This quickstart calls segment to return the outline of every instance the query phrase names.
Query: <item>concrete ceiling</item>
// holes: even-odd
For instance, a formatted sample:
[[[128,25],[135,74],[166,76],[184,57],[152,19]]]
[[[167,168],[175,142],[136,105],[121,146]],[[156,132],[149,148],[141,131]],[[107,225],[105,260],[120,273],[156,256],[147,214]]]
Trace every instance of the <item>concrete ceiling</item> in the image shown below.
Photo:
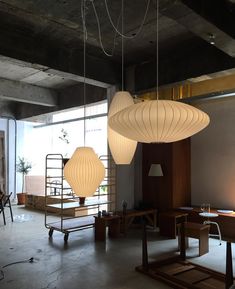
[[[0,0],[0,114],[13,116],[20,119],[78,106],[83,104],[83,34],[81,14],[81,0]],[[159,24],[158,29],[159,43],[159,85],[166,85],[190,79],[194,81],[208,75],[219,75],[219,73],[234,73],[235,61],[235,3],[231,0],[159,0]],[[87,90],[86,99],[87,103],[106,99],[106,89],[113,85],[120,85],[121,79],[121,38],[114,30],[109,20],[105,0],[86,0],[87,45],[86,54],[86,76]],[[134,38],[124,40],[124,60],[126,75],[126,87],[133,93],[137,94],[155,87],[156,80],[156,1],[150,0],[147,15],[141,32]],[[137,34],[147,6],[148,0],[124,0],[124,31],[126,35],[133,36]],[[121,0],[106,0],[111,18],[116,25],[120,19],[121,5]],[[109,57],[104,54],[101,48],[99,36],[99,27],[104,48],[109,53],[114,49],[113,56]],[[95,10],[98,16],[99,26],[95,16]]]

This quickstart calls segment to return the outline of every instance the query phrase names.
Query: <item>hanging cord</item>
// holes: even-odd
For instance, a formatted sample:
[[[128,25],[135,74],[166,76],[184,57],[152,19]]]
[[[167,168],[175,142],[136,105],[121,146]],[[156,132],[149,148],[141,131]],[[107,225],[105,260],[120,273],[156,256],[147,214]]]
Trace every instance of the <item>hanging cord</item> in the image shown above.
[[[157,115],[159,112],[159,87],[158,89],[159,83],[159,42],[158,44],[159,38],[159,31],[158,33],[159,25],[159,0],[156,0],[156,90],[157,108]],[[157,138],[159,138],[159,121],[158,123],[159,117],[157,117]]]
[[[119,31],[117,26],[114,25],[112,18],[110,14],[107,2],[107,0],[105,0],[105,5],[106,9],[109,19],[110,22],[116,32],[117,33],[122,37],[124,38],[131,39],[135,38],[141,31],[144,25],[147,15],[149,7],[150,1],[151,0],[148,0],[144,16],[142,21],[136,33],[135,34],[135,35],[130,36],[126,35]]]
[[[156,0],[156,96],[158,101],[159,99],[159,34],[158,29],[159,31],[159,0]]]
[[[86,42],[87,38],[86,21],[86,0],[83,0],[81,9],[82,13],[83,32],[83,75],[83,94],[84,112],[84,148],[86,144]]]
[[[122,92],[124,89],[124,38],[125,37],[121,36],[122,53]],[[124,28],[124,0],[122,0],[121,2],[121,6],[122,22],[121,28],[122,30],[122,34],[123,36]]]
[[[107,52],[105,48],[104,47],[102,37],[100,21],[98,15],[94,2],[94,0],[90,0],[90,1],[92,4],[93,10],[96,18],[97,24],[98,29],[99,39],[100,46],[103,52],[106,56],[111,57],[114,55],[115,45],[116,47],[116,42],[117,32],[115,31],[114,39],[113,42],[113,46],[111,50],[111,53]],[[117,28],[119,25],[121,15],[121,13],[120,12],[117,23]]]

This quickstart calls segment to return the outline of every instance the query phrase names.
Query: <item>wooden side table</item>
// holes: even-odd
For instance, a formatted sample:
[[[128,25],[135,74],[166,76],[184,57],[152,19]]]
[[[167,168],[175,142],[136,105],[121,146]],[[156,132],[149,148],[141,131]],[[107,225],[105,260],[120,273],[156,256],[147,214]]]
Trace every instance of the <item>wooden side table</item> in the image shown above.
[[[95,241],[105,241],[106,239],[106,227],[108,227],[108,233],[109,237],[113,238],[117,238],[119,236],[120,232],[120,216],[116,215],[112,216],[105,216],[99,217],[95,216]]]
[[[177,211],[166,211],[168,212],[164,212],[160,213],[159,217],[159,221],[160,235],[170,238],[174,238],[175,240],[177,233],[177,224],[184,222],[188,221],[187,220],[188,213],[185,213]]]

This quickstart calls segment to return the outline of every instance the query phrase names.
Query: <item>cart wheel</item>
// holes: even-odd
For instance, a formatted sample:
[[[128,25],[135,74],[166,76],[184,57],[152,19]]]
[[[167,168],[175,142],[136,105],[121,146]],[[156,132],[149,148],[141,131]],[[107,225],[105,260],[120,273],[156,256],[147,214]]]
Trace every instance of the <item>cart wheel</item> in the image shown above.
[[[53,233],[54,230],[51,228],[50,227],[49,233],[49,237],[52,237]]]
[[[65,233],[64,238],[64,242],[67,242],[68,241],[69,233]]]

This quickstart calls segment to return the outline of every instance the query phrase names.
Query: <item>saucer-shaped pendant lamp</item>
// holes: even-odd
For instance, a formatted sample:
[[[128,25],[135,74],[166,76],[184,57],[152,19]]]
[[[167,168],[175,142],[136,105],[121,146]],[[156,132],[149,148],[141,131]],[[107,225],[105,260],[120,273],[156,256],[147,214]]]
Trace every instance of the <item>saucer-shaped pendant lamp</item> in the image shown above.
[[[128,107],[109,118],[109,126],[118,133],[126,137],[139,142],[148,143],[166,143],[178,141],[189,137],[197,133],[206,127],[209,123],[209,116],[202,111],[190,105],[176,101],[166,100],[149,100],[151,101],[142,102]]]
[[[110,150],[114,160],[116,164],[130,164],[134,155],[136,149],[137,143],[136,141],[127,138],[123,136],[116,132],[108,126],[108,141]],[[115,114],[125,108],[134,104],[133,98],[131,96],[129,92],[125,91],[118,91],[114,96],[110,105],[108,116],[108,119]]]
[[[64,174],[65,178],[73,190],[76,195],[80,197],[88,197],[93,195],[103,179],[105,175],[105,170],[104,166],[100,160],[97,155],[91,147],[78,147],[75,151],[70,159],[66,164],[64,168]]]

